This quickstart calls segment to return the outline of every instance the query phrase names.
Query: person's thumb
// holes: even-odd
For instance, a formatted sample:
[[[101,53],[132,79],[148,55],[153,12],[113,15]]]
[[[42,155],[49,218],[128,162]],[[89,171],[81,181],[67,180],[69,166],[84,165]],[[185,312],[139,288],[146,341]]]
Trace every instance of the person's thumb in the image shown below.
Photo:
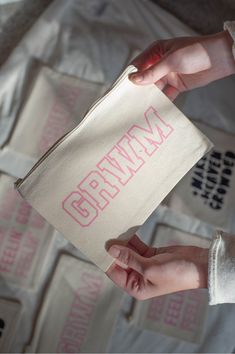
[[[172,71],[168,58],[169,57],[163,57],[160,61],[146,70],[140,71],[137,72],[130,75],[129,77],[132,82],[136,84],[144,85],[148,84],[155,83],[161,79],[171,71]]]
[[[114,245],[109,248],[108,253],[113,257],[116,259],[116,263],[121,266],[125,268],[130,268],[136,271],[142,275],[143,275],[145,268],[146,259],[135,252],[131,249],[127,247],[118,245]]]

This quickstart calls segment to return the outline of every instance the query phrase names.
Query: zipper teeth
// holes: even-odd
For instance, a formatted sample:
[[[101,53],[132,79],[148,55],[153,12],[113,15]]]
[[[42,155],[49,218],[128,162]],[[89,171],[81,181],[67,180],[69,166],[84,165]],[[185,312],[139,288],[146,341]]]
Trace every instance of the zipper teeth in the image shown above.
[[[18,179],[15,183],[15,187],[18,188],[25,180],[47,157],[49,155],[55,150],[58,145],[59,145],[69,136],[75,131],[81,129],[91,114],[95,109],[95,108],[103,102],[109,94],[110,92],[115,90],[119,85],[124,77],[128,74],[135,71],[137,69],[132,65],[130,65],[111,86],[101,98],[98,98],[88,110],[81,122],[74,128],[63,136],[49,148],[49,149],[36,163],[26,175],[24,178],[22,178]]]

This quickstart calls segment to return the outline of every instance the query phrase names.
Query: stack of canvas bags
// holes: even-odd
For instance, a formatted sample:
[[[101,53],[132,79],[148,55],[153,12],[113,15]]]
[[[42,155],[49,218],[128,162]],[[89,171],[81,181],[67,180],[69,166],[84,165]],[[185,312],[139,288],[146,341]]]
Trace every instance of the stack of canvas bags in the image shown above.
[[[82,118],[85,112],[93,101],[103,90],[103,86],[58,73],[47,67],[39,67],[38,74],[31,85],[31,89],[14,129],[9,137],[8,142],[0,152],[0,168],[13,176],[18,176],[46,151],[55,141],[75,126]],[[50,249],[50,245],[54,236],[54,229],[34,210],[20,196],[14,189],[14,178],[2,173],[0,179],[1,208],[0,223],[1,227],[0,270],[3,279],[8,279],[12,283],[31,288],[38,282],[37,274],[43,270],[47,253]]]
[[[208,298],[206,290],[197,290],[184,291],[153,298],[143,302],[137,301],[134,310],[132,323],[140,328],[154,331],[186,341],[196,343],[200,343],[204,331],[204,327],[207,317]],[[170,226],[161,223],[157,226],[155,236],[153,242],[153,246],[157,247],[161,247],[173,245],[188,245],[197,246],[205,248],[209,248],[210,240]]]
[[[31,83],[28,95],[23,105],[19,116],[12,130],[8,136],[7,142],[0,151],[0,169],[5,172],[0,174],[0,273],[1,293],[8,298],[9,296],[21,301],[25,305],[30,297],[34,298],[31,291],[38,291],[45,280],[53,264],[57,250],[58,236],[53,227],[26,202],[21,197],[14,187],[15,178],[11,176],[18,177],[25,173],[40,156],[59,138],[73,128],[82,118],[89,105],[103,92],[103,85],[86,81],[56,72],[48,67],[38,64],[38,70],[37,75]],[[5,337],[3,349],[14,343],[15,338]],[[30,315],[33,308],[34,300],[30,300],[26,318],[30,321]],[[21,337],[17,335],[17,342],[21,343]],[[26,330],[21,330],[22,336],[26,335]]]
[[[235,220],[234,216],[235,200],[235,136],[205,125],[197,123],[196,125],[209,137],[214,144],[214,148],[196,164],[176,186],[169,195],[166,200],[166,204],[171,208],[178,211],[198,218],[228,232],[235,232]]]
[[[92,265],[70,256],[66,254],[62,254],[59,259],[55,272],[45,295],[38,318],[32,340],[27,349],[28,352],[39,353],[49,352],[62,353],[106,352],[106,349],[111,337],[113,328],[120,305],[122,292],[100,271]]]
[[[36,77],[30,87],[28,96],[21,110],[15,126],[9,137],[7,142],[0,152],[0,169],[16,177],[22,176],[31,168],[35,161],[49,149],[58,139],[76,126],[82,119],[88,108],[103,91],[104,87],[102,85],[66,75],[56,72],[45,66],[41,66]]]
[[[50,253],[54,238],[53,229],[25,200],[24,201],[14,188],[14,178],[7,175],[1,174],[0,177],[0,263],[0,282],[3,284],[13,285],[27,289],[33,289],[39,282],[39,278],[45,268],[47,262],[47,258]]]

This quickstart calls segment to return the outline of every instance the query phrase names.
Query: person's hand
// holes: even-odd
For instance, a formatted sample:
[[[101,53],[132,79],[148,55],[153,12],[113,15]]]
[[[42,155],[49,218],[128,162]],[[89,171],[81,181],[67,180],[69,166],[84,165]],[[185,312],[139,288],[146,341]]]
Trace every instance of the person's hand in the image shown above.
[[[118,286],[124,290],[130,295],[139,300],[143,300],[153,297],[180,291],[199,288],[207,288],[208,266],[208,249],[201,248],[193,246],[176,246],[162,247],[157,249],[148,246],[144,243],[135,235],[128,243],[127,247],[115,244],[110,247],[108,251],[110,255],[114,257],[115,261],[106,272],[109,278]]]
[[[130,75],[130,79],[134,84],[143,85],[154,83],[173,101],[179,93],[188,90],[205,85],[213,81],[235,73],[235,61],[232,54],[232,40],[228,32],[224,31],[214,35],[197,37],[182,37],[166,40],[160,40],[155,42],[137,57],[133,60],[132,64],[138,68],[138,72]]]

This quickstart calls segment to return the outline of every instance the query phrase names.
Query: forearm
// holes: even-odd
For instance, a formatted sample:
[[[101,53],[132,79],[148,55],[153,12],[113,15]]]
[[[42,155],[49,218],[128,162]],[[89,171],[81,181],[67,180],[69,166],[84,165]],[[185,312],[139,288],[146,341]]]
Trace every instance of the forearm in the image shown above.
[[[216,69],[215,73],[217,77],[214,79],[222,78],[231,75],[235,73],[235,61],[232,48],[233,48],[233,40],[231,36],[227,30],[223,31],[214,35],[215,39],[215,48],[213,48],[213,64],[216,68]]]

